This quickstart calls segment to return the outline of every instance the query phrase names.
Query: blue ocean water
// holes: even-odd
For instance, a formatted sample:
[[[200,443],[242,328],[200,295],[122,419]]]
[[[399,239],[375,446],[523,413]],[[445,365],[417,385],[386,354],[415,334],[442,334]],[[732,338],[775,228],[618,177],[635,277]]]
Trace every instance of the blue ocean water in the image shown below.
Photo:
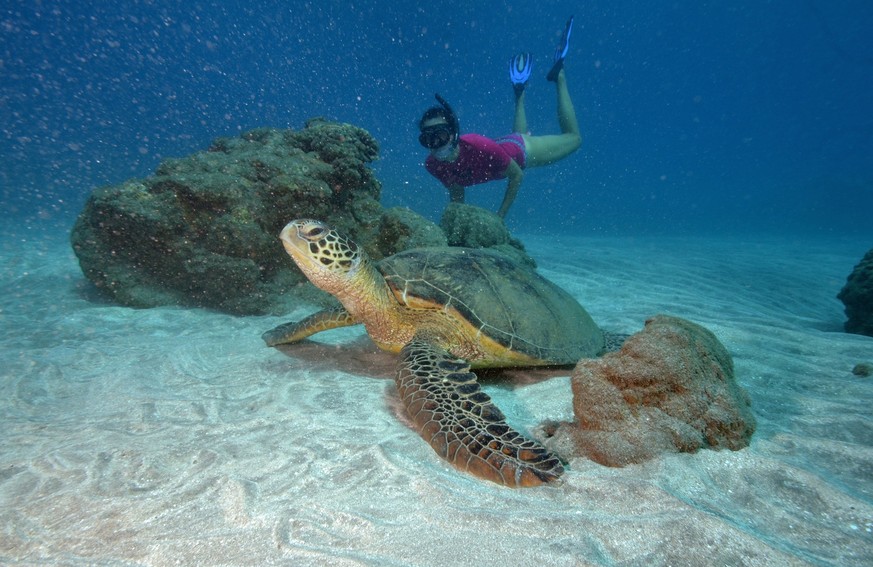
[[[528,115],[533,134],[557,132],[553,85],[543,80],[567,16],[577,16],[566,70],[585,141],[570,159],[529,173],[507,221],[513,230],[591,234],[704,234],[737,233],[873,234],[873,46],[868,33],[873,21],[873,4],[865,1],[615,2],[336,2],[107,2],[51,0],[7,3],[0,11],[0,186],[3,216],[23,227],[46,221],[52,226],[67,228],[93,187],[149,175],[163,158],[183,156],[205,148],[211,140],[261,126],[300,128],[308,117],[321,116],[362,126],[377,138],[383,151],[375,166],[384,185],[383,204],[408,206],[437,221],[447,198],[444,189],[421,168],[425,153],[416,141],[416,121],[438,90],[456,107],[464,131],[496,136],[510,132],[513,96],[507,77],[507,59],[520,50],[534,53],[534,77],[528,89]],[[502,181],[471,188],[468,200],[495,210],[502,196]]]
[[[13,0],[0,7],[0,449],[0,564],[170,564],[345,565],[504,564],[745,565],[869,565],[873,550],[873,440],[869,414],[870,380],[852,374],[854,364],[873,361],[870,337],[846,334],[837,293],[873,238],[873,3],[867,1],[487,2],[206,2]],[[69,244],[68,231],[93,188],[151,174],[162,160],[204,150],[213,139],[265,126],[299,128],[314,115],[359,125],[378,138],[384,206],[404,205],[438,221],[448,197],[421,166],[426,152],[417,144],[417,120],[438,91],[455,106],[464,131],[499,137],[511,128],[513,94],[507,79],[508,59],[519,50],[535,54],[534,78],[528,88],[528,118],[534,134],[557,132],[553,85],[543,80],[568,15],[577,17],[566,72],[585,140],[579,152],[555,165],[529,171],[507,222],[538,262],[541,272],[577,297],[605,329],[632,333],[656,312],[681,316],[709,328],[733,355],[737,382],[748,391],[759,426],[748,449],[669,455],[634,467],[607,468],[576,457],[561,487],[511,492],[449,468],[402,420],[391,386],[393,360],[380,359],[360,328],[340,329],[305,352],[266,349],[259,336],[286,318],[233,316],[204,309],[120,307],[87,286]],[[572,420],[568,375],[516,387],[487,384],[507,415],[528,430],[547,419]],[[496,210],[505,185],[495,182],[469,189],[469,201]],[[288,318],[305,316],[313,306],[301,305]]]

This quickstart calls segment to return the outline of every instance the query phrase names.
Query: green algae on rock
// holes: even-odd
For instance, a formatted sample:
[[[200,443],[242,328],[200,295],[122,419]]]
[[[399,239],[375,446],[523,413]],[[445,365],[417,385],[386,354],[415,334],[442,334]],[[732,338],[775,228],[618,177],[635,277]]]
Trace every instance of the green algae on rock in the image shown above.
[[[453,202],[448,204],[440,221],[440,226],[445,234],[449,246],[454,246],[472,248],[491,248],[523,262],[533,269],[537,266],[535,260],[527,254],[521,241],[511,235],[502,218],[489,210],[473,205]]]
[[[410,246],[445,245],[445,238],[437,225],[410,211],[385,210],[379,202],[381,186],[369,165],[378,155],[378,143],[368,132],[352,125],[313,119],[301,131],[260,128],[237,137],[216,139],[208,149],[183,158],[164,160],[152,176],[94,190],[74,226],[70,239],[85,277],[119,304],[136,307],[167,305],[200,306],[238,314],[285,313],[302,300],[325,302],[330,298],[305,283],[303,275],[288,260],[276,236],[290,218],[311,217],[325,219],[354,238],[371,256],[378,259]]]

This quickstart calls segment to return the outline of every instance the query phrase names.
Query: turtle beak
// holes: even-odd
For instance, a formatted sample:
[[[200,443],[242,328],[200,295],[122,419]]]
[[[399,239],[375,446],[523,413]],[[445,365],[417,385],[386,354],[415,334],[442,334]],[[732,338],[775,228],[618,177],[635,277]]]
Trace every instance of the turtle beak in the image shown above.
[[[355,243],[343,237],[330,227],[319,221],[308,219],[298,219],[288,224],[281,232],[280,237],[287,252],[310,281],[318,287],[328,291],[346,283],[350,275],[354,274],[361,261],[361,256]]]
[[[308,241],[301,235],[300,230],[303,224],[299,221],[292,221],[286,225],[280,234],[280,238],[285,249],[295,262],[305,273],[308,272],[307,267],[310,264],[315,262],[308,250]]]

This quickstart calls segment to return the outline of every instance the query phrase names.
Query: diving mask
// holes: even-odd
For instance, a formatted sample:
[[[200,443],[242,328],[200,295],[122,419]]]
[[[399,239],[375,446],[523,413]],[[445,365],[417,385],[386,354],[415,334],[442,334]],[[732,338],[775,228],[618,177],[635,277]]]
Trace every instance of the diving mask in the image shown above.
[[[433,151],[440,150],[444,152],[456,145],[459,134],[459,123],[457,117],[448,102],[437,93],[435,97],[441,106],[432,107],[426,111],[419,123],[420,132],[419,141],[422,146]]]
[[[456,138],[456,133],[450,125],[445,123],[441,123],[423,128],[419,136],[419,141],[422,146],[428,149],[434,150],[450,144]]]

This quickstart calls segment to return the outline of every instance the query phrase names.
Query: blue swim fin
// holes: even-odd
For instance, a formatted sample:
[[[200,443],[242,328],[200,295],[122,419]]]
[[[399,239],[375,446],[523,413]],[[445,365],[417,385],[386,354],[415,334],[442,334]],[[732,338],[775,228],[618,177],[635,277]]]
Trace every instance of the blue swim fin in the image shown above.
[[[569,50],[569,41],[573,26],[574,16],[571,16],[567,22],[566,26],[558,46],[555,52],[555,61],[547,76],[547,81],[556,81],[559,73],[563,67],[564,60]]]
[[[510,76],[513,87],[517,95],[523,91],[530,77],[532,69],[532,59],[530,53],[522,53],[517,55],[510,60]]]

